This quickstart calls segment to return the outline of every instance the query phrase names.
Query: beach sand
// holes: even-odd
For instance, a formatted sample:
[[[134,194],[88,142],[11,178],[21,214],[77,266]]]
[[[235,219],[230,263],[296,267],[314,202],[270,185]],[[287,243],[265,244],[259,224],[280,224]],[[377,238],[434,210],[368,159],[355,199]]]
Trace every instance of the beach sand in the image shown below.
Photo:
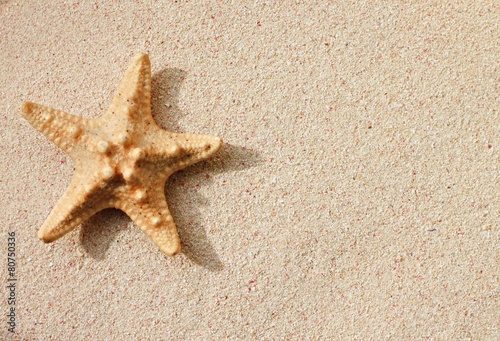
[[[357,2],[221,2],[169,1],[7,1],[0,1],[0,129],[2,265],[1,338],[19,340],[425,340],[499,340],[500,336],[500,199],[500,86],[500,10],[492,1]],[[152,110],[156,122],[165,130],[220,136],[226,144],[216,157],[173,174],[164,190],[182,241],[182,254],[167,258],[123,212],[113,209],[102,211],[53,244],[43,244],[36,233],[69,184],[73,173],[73,161],[20,116],[20,106],[25,100],[47,105],[81,117],[96,118],[104,113],[133,55],[148,52],[153,71]],[[15,233],[15,275],[9,276],[7,260],[8,232]],[[15,334],[8,332],[8,313],[15,307]],[[15,278],[15,304],[8,304],[10,278]]]

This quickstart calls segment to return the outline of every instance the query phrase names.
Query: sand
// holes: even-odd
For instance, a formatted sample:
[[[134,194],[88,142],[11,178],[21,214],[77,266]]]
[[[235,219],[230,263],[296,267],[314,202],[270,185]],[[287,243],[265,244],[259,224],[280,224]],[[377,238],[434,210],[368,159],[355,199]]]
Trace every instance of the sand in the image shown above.
[[[125,1],[54,1],[0,1],[0,117],[1,178],[2,286],[0,338],[18,340],[300,340],[432,340],[494,340],[500,338],[500,197],[500,89],[500,10],[494,1],[336,2],[265,2]],[[168,204],[179,229],[183,252],[172,258],[165,256],[120,210],[102,211],[55,243],[43,245],[36,233],[71,180],[73,161],[22,119],[19,109],[25,99],[91,119],[104,113],[133,55],[148,52],[153,68],[153,115],[160,126],[166,130],[221,136],[226,144],[217,157],[172,175],[165,188]],[[15,232],[15,305],[9,305],[8,240],[8,232]],[[15,334],[9,332],[7,313],[15,307]]]

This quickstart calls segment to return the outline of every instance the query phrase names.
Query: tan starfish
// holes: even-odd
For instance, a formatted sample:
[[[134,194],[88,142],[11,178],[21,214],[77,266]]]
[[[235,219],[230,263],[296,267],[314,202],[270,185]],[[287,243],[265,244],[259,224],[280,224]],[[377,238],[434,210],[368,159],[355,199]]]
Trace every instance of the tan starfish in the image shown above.
[[[180,242],[176,227],[169,211],[164,193],[165,182],[172,173],[192,164],[209,158],[220,149],[222,143],[221,138],[203,135],[183,134],[168,132],[158,127],[151,114],[151,68],[148,55],[142,54],[135,57],[122,80],[107,112],[99,118],[87,119],[71,115],[61,111],[29,102],[23,104],[21,110],[26,120],[71,157],[75,165],[75,174],[68,188],[50,214],[38,233],[38,237],[45,242],[51,242],[61,237],[99,211],[111,207],[121,209],[139,226],[164,253],[171,256],[180,252]]]

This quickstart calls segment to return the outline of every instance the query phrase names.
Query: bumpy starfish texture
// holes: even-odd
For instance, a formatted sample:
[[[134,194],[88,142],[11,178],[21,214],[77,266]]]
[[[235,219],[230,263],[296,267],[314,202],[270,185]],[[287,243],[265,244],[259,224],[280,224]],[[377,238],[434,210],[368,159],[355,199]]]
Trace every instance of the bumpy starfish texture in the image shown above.
[[[142,54],[135,57],[122,80],[107,112],[97,119],[87,119],[71,115],[55,109],[29,102],[23,104],[21,110],[26,120],[71,157],[75,165],[75,174],[68,188],[50,214],[38,233],[38,237],[45,242],[51,242],[61,237],[99,211],[111,207],[121,209],[138,225],[165,254],[172,256],[180,252],[180,240],[166,201],[164,193],[165,182],[172,173],[192,164],[209,158],[220,149],[222,142],[220,138],[211,136],[174,133],[166,131],[157,126],[151,114],[151,68],[148,55]]]

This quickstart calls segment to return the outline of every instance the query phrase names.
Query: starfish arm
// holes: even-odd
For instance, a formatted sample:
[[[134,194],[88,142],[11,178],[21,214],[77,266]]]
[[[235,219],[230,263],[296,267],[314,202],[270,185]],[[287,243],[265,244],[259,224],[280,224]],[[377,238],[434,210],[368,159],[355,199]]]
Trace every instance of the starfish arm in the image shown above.
[[[121,81],[107,112],[97,120],[101,126],[106,126],[108,130],[122,131],[126,130],[130,133],[137,131],[145,131],[151,128],[158,128],[151,114],[151,65],[148,55],[144,54],[139,54],[134,58]]]
[[[112,206],[108,196],[103,195],[103,190],[95,178],[80,175],[76,173],[66,191],[53,209],[44,223],[38,232],[38,236],[43,242],[50,243],[60,238],[94,214],[104,209]]]
[[[32,126],[41,132],[56,145],[63,150],[70,156],[83,149],[81,145],[75,142],[83,132],[82,128],[86,126],[89,120],[68,114],[62,111],[30,102],[24,102],[21,108],[23,116]]]
[[[164,185],[157,187],[151,187],[150,191],[138,190],[137,193],[141,193],[137,201],[127,200],[123,200],[116,207],[125,212],[132,220],[154,243],[161,251],[170,256],[173,256],[180,252],[180,241],[175,224],[167,205],[164,193]]]
[[[164,166],[171,168],[173,172],[184,168],[195,163],[208,159],[218,152],[222,145],[222,140],[218,137],[206,135],[185,134],[173,133],[162,130],[155,131],[152,140],[144,150],[144,159],[151,162],[159,162],[164,164]]]

